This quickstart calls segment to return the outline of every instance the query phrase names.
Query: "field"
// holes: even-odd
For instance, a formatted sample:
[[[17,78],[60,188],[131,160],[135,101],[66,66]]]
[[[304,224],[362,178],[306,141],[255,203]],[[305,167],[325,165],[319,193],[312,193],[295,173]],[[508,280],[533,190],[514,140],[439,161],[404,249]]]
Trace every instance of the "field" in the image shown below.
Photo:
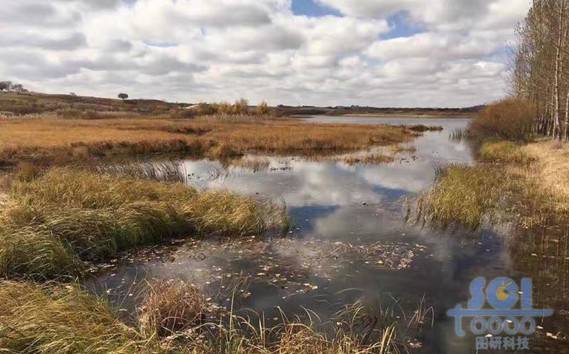
[[[264,119],[245,117],[206,117],[191,120],[164,118],[150,118],[98,119],[94,120],[49,118],[31,119],[12,119],[0,121],[0,164],[8,165],[23,161],[48,164],[59,164],[108,157],[149,156],[160,154],[174,154],[191,157],[202,157],[207,156],[225,158],[237,156],[251,152],[261,153],[301,155],[305,156],[353,151],[375,145],[391,145],[411,140],[416,133],[398,127],[380,126],[315,125],[280,119]]]

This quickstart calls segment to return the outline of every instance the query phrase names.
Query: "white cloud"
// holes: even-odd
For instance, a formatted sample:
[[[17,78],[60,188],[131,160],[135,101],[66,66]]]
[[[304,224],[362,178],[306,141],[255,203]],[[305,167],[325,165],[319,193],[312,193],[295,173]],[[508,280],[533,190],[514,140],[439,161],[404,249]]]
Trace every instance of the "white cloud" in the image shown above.
[[[150,97],[193,102],[203,100],[231,100],[244,96],[256,101],[267,99],[270,103],[335,105],[352,104],[383,106],[457,106],[478,104],[502,96],[504,87],[505,60],[500,54],[506,44],[514,39],[514,25],[523,18],[529,7],[529,0],[521,0],[317,0],[322,4],[339,11],[343,16],[306,17],[293,15],[290,0],[136,0],[58,0],[47,2],[39,0],[6,1],[0,14],[0,73],[2,78],[20,82],[33,89],[52,92],[76,92],[80,94],[115,96],[118,91],[128,91],[132,97]],[[407,37],[386,39],[388,31],[399,32],[387,22],[393,14],[406,14],[409,22],[425,31]]]

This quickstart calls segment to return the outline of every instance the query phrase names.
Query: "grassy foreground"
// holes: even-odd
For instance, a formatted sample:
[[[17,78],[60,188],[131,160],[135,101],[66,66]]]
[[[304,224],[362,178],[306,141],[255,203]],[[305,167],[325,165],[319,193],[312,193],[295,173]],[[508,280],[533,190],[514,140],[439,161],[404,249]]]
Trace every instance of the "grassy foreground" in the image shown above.
[[[410,140],[416,133],[401,127],[316,124],[308,124],[293,120],[271,119],[243,116],[218,116],[192,119],[148,118],[102,119],[60,119],[56,118],[0,120],[0,165],[8,165],[23,161],[46,164],[63,164],[71,162],[85,162],[89,160],[114,157],[149,156],[157,154],[173,154],[195,157],[225,158],[238,156],[248,152],[304,155],[327,154],[365,149],[373,145],[392,145]]]
[[[139,310],[137,322],[127,326],[121,322],[108,304],[87,294],[74,285],[38,284],[23,282],[5,282],[0,282],[0,350],[8,352],[32,353],[223,353],[294,354],[298,353],[321,354],[372,354],[400,353],[406,349],[406,332],[418,333],[429,323],[432,310],[426,308],[422,302],[413,314],[404,314],[388,309],[383,313],[372,313],[358,304],[348,307],[334,318],[334,328],[328,336],[315,329],[317,323],[290,322],[284,318],[282,324],[273,328],[264,327],[262,319],[255,321],[228,313],[218,314],[213,322],[206,322],[206,314],[211,313],[208,303],[192,285],[172,281],[153,285]],[[380,315],[382,320],[371,330],[357,330],[362,323],[367,323]]]
[[[418,217],[442,227],[464,226],[470,229],[477,229],[485,223],[490,224],[501,221],[513,221],[527,229],[538,227],[569,225],[569,165],[567,161],[569,154],[566,148],[555,147],[551,142],[541,142],[522,145],[506,141],[487,141],[480,147],[480,158],[483,163],[474,166],[452,165],[442,171],[435,186],[431,190],[420,197],[418,203]]]
[[[270,228],[286,226],[286,216],[282,209],[266,204],[260,204],[252,199],[221,191],[200,192],[178,183],[164,183],[88,172],[64,168],[55,168],[38,177],[23,176],[12,184],[8,201],[0,214],[0,276],[7,277],[30,276],[36,278],[51,278],[59,276],[80,274],[86,262],[97,262],[114,256],[119,252],[137,246],[159,242],[168,238],[209,235],[214,234],[228,236],[258,235]]]

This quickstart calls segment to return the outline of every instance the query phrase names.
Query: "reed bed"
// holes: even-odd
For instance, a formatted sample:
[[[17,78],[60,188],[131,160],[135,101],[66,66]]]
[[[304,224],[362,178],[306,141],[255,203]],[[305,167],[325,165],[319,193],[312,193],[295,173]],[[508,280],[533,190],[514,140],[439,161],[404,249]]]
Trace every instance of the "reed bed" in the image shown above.
[[[506,182],[502,172],[490,166],[477,166],[451,165],[441,171],[434,187],[428,192],[420,196],[417,203],[417,221],[422,220],[444,228],[461,225],[473,230],[479,228],[487,218],[493,216],[493,212],[498,209],[504,199],[512,193],[513,181]]]
[[[22,161],[29,161],[35,164],[58,165],[102,159],[164,155],[222,158],[234,158],[250,152],[278,154],[282,155],[293,154],[308,156],[360,150],[375,145],[386,145],[397,144],[411,140],[418,133],[404,127],[321,124],[310,124],[291,119],[226,119],[222,117],[210,117],[202,119],[187,120],[163,118],[98,119],[94,120],[68,119],[19,119],[0,121],[0,164],[14,165]]]
[[[127,325],[121,322],[108,303],[86,293],[75,284],[61,285],[50,283],[41,285],[36,283],[4,281],[0,285],[0,348],[8,352],[29,353],[73,353],[77,352],[108,353],[242,353],[276,354],[289,353],[337,354],[376,353],[387,354],[405,352],[409,342],[415,340],[422,330],[430,326],[433,313],[422,301],[418,309],[407,315],[391,306],[378,311],[372,307],[366,307],[359,303],[346,307],[327,326],[332,325],[332,331],[321,331],[319,317],[313,312],[306,309],[307,319],[290,321],[282,313],[282,324],[269,328],[264,325],[263,316],[259,316],[257,321],[236,315],[232,309],[228,312],[217,312],[214,318],[219,318],[219,322],[205,322],[206,315],[212,315],[212,306],[194,286],[178,281],[157,282],[151,285],[137,312],[139,320]],[[418,331],[409,334],[410,329]]]
[[[503,158],[512,153],[507,149],[494,155],[497,161],[507,161],[514,164],[483,164],[474,166],[454,165],[442,169],[433,188],[418,198],[416,211],[417,221],[427,222],[443,228],[462,226],[472,230],[502,222],[512,222],[525,230],[554,229],[561,229],[569,227],[569,198],[555,193],[555,188],[544,183],[539,170],[531,165],[532,159],[522,154],[523,158]]]
[[[284,230],[288,224],[285,210],[269,202],[261,203],[249,198],[223,191],[213,191],[199,192],[180,183],[164,183],[127,177],[119,177],[65,168],[56,168],[31,181],[17,181],[13,183],[9,202],[0,214],[3,225],[0,229],[0,275],[9,277],[28,276],[39,278],[81,274],[84,261],[94,262],[108,259],[120,252],[137,246],[157,243],[167,239],[183,237],[202,237],[212,235],[232,237],[260,235],[269,230]]]

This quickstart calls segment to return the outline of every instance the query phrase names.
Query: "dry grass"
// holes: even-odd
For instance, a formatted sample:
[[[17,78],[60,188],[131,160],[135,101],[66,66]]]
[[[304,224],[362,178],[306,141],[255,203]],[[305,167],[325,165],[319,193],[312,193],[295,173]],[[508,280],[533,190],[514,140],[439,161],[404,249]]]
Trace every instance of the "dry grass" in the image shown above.
[[[418,202],[418,215],[422,219],[443,227],[454,225],[462,225],[472,229],[478,228],[487,220],[490,224],[501,220],[512,221],[526,230],[535,229],[562,229],[569,225],[569,152],[566,148],[550,142],[543,142],[522,146],[509,142],[500,141],[482,144],[481,157],[486,161],[498,162],[494,164],[485,164],[473,166],[451,166],[443,170],[437,182],[431,191],[421,196]]]
[[[412,139],[413,133],[401,127],[342,125],[324,125],[308,124],[293,120],[259,119],[252,121],[230,121],[222,119],[203,119],[189,120],[137,118],[133,119],[65,120],[61,119],[25,119],[0,121],[0,161],[7,163],[16,163],[21,160],[28,160],[36,162],[61,163],[114,156],[149,155],[160,153],[174,153],[195,156],[205,156],[211,151],[213,157],[237,156],[246,152],[307,155],[326,154],[362,149],[374,145],[387,145],[400,143]]]
[[[535,160],[535,170],[541,182],[545,187],[554,191],[561,196],[569,199],[569,145],[559,145],[558,143],[549,141],[542,141],[544,142],[532,143],[523,147],[523,151]]]
[[[405,153],[414,153],[417,151],[416,147],[412,146],[407,146],[395,145],[390,148],[390,151],[396,154]]]
[[[203,324],[209,306],[204,296],[192,285],[179,281],[168,281],[166,282],[157,282],[153,284],[149,284],[149,291],[143,303],[139,309],[139,322],[142,332],[148,337],[165,337],[194,328]]]
[[[324,331],[315,314],[307,310],[308,319],[289,322],[283,314],[283,324],[267,329],[261,315],[257,321],[222,311],[212,311],[212,307],[193,286],[177,281],[160,282],[152,284],[138,311],[138,326],[128,326],[120,322],[107,303],[87,294],[74,285],[43,284],[5,281],[0,283],[0,349],[8,352],[29,353],[223,353],[294,354],[298,353],[321,354],[368,354],[375,353],[382,354],[408,352],[406,341],[419,334],[423,326],[429,326],[428,318],[432,315],[432,309],[426,308],[423,301],[413,315],[404,313],[397,305],[392,309],[375,310],[371,307],[365,308],[359,303],[347,307],[325,326],[332,326],[331,331]],[[204,322],[210,317],[218,324]]]
[[[471,166],[455,165],[444,169],[432,190],[422,195],[418,201],[417,214],[420,219],[444,228],[461,225],[471,229],[478,229],[487,217],[492,217],[507,194],[512,193],[512,186],[509,182],[514,182],[513,178],[509,181],[505,179],[503,172],[493,166]]]
[[[380,154],[367,154],[369,155],[357,156],[350,156],[343,159],[342,161],[349,165],[363,165],[380,164],[393,162],[396,159],[392,156]]]
[[[499,141],[497,142],[484,142],[480,148],[479,157],[482,161],[489,162],[509,163],[526,164],[532,161],[529,156],[522,150],[522,146],[509,141]]]
[[[267,203],[262,204],[248,197],[242,197],[225,191],[198,192],[179,183],[163,183],[126,177],[118,177],[64,168],[53,169],[31,181],[13,181],[10,201],[0,213],[0,275],[11,277],[27,276],[37,278],[52,278],[56,276],[81,274],[83,261],[100,261],[115,256],[117,252],[141,245],[150,244],[177,237],[202,236],[214,234],[232,237],[261,234],[268,230],[285,230],[288,226],[287,216],[283,208]]]
[[[159,350],[156,341],[146,340],[133,329],[122,324],[106,304],[82,292],[75,286],[66,286],[40,285],[28,283],[6,282],[0,283],[0,351],[15,353],[43,353],[47,354],[70,353],[132,353],[151,352]]]

